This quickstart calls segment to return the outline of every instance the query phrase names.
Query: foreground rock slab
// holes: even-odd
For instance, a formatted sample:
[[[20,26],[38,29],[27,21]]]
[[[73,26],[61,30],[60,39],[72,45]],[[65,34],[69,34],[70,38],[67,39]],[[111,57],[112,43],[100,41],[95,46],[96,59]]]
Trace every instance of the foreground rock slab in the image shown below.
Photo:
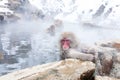
[[[88,78],[91,78],[93,76],[95,69],[95,64],[89,61],[87,61],[83,62],[75,59],[69,59],[61,61],[40,65],[33,67],[21,70],[11,73],[8,74],[0,77],[0,80],[91,80]],[[95,79],[90,79],[92,80],[93,80]]]
[[[117,79],[105,76],[97,76],[96,75],[95,80],[120,80],[120,79]]]

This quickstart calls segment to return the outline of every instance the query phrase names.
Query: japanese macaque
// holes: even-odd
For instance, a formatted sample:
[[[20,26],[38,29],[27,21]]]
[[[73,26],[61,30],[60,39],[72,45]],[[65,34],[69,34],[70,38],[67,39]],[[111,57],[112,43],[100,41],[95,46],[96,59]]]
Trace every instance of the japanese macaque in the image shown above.
[[[54,25],[58,27],[62,26],[63,22],[61,21],[63,20],[57,19],[54,21]]]
[[[47,33],[48,33],[53,36],[55,35],[55,25],[51,25],[48,29],[47,27]]]
[[[94,59],[94,55],[93,54],[89,54],[81,52],[83,50],[80,50],[80,47],[78,46],[80,46],[78,41],[77,40],[77,39],[73,33],[69,32],[64,32],[61,36],[59,43],[60,43],[60,47],[61,55],[60,56],[62,60],[68,58],[72,58],[79,59],[83,61],[93,61]]]
[[[54,20],[53,24],[50,25],[50,27],[48,27],[46,31],[48,31],[46,32],[53,36],[55,35],[56,30],[60,28],[63,24],[62,20],[57,19],[55,20]]]

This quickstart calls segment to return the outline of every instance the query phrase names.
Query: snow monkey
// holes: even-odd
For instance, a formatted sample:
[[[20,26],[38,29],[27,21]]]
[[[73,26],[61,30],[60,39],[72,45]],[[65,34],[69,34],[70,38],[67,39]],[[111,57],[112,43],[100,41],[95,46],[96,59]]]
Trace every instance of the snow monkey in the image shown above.
[[[60,39],[59,44],[60,42],[59,46],[60,44],[60,50],[61,52],[60,57],[62,60],[68,58],[72,58],[79,59],[83,61],[93,61],[94,59],[94,55],[92,54],[83,53],[79,46],[80,46],[78,41],[77,40],[77,39],[73,33],[69,32],[64,32],[63,34],[62,32]]]
[[[61,30],[60,29],[63,24],[62,20],[57,19],[55,20],[54,20],[53,24],[52,24],[48,27],[46,31],[48,32],[46,33],[48,33],[53,36],[54,36],[57,30]]]
[[[48,33],[53,36],[55,35],[55,25],[51,25],[48,29],[47,27],[47,33]]]
[[[58,19],[54,20],[54,23],[53,24],[58,27],[62,26],[63,22],[61,21],[63,20]]]

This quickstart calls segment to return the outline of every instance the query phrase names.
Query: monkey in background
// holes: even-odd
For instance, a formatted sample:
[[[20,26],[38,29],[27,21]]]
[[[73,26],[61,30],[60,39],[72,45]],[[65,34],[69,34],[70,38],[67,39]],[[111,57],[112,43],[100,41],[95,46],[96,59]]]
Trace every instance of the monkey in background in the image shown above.
[[[62,26],[63,22],[62,20],[58,19],[56,19],[53,24],[58,27]]]
[[[53,36],[55,35],[55,25],[51,25],[48,29],[47,27],[47,33],[48,33]]]
[[[55,20],[54,20],[53,24],[49,25],[51,26],[46,29],[47,33],[48,33],[52,36],[54,36],[57,29],[59,29],[63,24],[62,20],[57,19]]]
[[[77,40],[77,39],[73,33],[69,32],[65,32],[61,34],[60,41],[59,40],[60,50],[61,51],[60,54],[61,52],[60,56],[62,60],[68,58],[72,58],[79,59],[83,61],[93,61],[94,59],[94,54],[84,53],[82,51],[80,47],[80,45],[78,41]]]

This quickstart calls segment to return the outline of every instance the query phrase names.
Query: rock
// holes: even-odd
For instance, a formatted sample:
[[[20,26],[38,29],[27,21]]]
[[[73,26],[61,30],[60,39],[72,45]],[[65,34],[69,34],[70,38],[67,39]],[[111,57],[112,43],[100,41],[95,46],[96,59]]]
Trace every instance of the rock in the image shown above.
[[[0,22],[4,21],[4,16],[2,15],[0,15]]]
[[[114,56],[114,61],[118,63],[120,63],[120,53],[116,53]]]
[[[7,15],[6,20],[8,22],[15,22],[21,19],[21,16],[16,14],[17,13],[13,13],[15,14]]]
[[[87,61],[83,62],[75,59],[68,59],[61,61],[57,62],[49,63],[41,65],[39,65],[34,67],[21,70],[11,73],[8,74],[0,77],[0,80],[94,80],[95,64],[89,61]]]
[[[10,64],[18,63],[18,61],[16,57],[17,56],[11,55],[5,55],[4,54],[3,59],[0,60],[0,64],[5,64],[3,63]]]
[[[113,77],[101,76],[97,76],[96,75],[95,80],[120,80],[120,79],[112,78]]]
[[[120,41],[115,41],[117,42],[113,42],[112,47],[113,47],[120,51]]]
[[[98,58],[100,61],[100,63],[98,63],[102,66],[100,67],[102,68],[96,67],[99,68],[98,71],[100,75],[109,75],[113,65],[113,57],[108,53],[98,53]],[[108,66],[109,66],[109,67],[108,68]]]
[[[113,68],[112,68],[110,76],[117,78],[119,78],[120,80],[120,53],[116,53],[114,56],[113,60],[114,64],[113,62]]]
[[[120,52],[119,54],[120,48],[120,40],[113,40],[109,41],[96,44],[99,46],[100,46],[98,52],[98,57],[96,61],[97,65],[97,70],[96,68],[97,71],[95,72],[98,72],[97,75],[106,76],[110,76],[115,78],[119,78],[120,80],[120,71],[119,73],[120,69]]]
[[[103,47],[107,47],[114,48],[120,51],[120,40],[110,40],[112,41],[107,41],[96,43],[96,45]]]
[[[113,43],[113,47],[116,48],[120,49],[120,43]]]
[[[4,59],[4,57],[3,53],[0,53],[0,60]]]
[[[103,47],[112,47],[112,41],[101,41],[103,42],[99,42],[95,43],[95,45]]]
[[[96,70],[97,74],[98,74],[102,76],[107,76],[105,75],[109,76],[111,72],[111,70],[113,66],[114,61],[113,60],[113,56],[115,52],[116,54],[116,51],[114,49],[110,48],[103,47],[105,48],[101,47],[103,48],[99,48],[96,61],[96,68],[97,72]],[[108,68],[108,66],[109,66],[109,67]]]
[[[9,2],[9,8],[12,10],[14,10],[18,8],[21,4],[20,0],[8,0]]]

